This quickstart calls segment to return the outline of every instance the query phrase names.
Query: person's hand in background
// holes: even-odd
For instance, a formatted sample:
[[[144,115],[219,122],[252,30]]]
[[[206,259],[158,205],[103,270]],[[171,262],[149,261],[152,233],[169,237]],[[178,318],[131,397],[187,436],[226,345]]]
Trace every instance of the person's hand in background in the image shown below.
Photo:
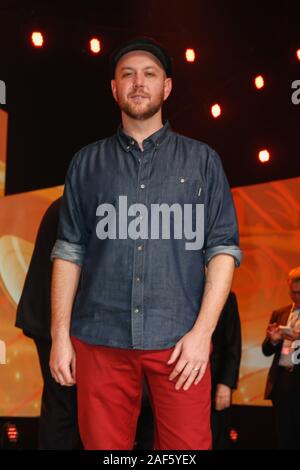
[[[276,323],[271,323],[273,324],[269,324],[267,330],[267,335],[273,344],[276,343],[277,343],[283,339],[283,336],[278,324]]]
[[[300,331],[297,329],[293,329],[292,328],[291,333],[292,334],[282,333],[282,337],[285,339],[289,340],[293,342],[293,341],[300,340]]]
[[[218,411],[224,410],[224,409],[229,407],[231,404],[231,397],[232,393],[231,388],[224,384],[218,384],[216,388],[215,399],[215,409]]]

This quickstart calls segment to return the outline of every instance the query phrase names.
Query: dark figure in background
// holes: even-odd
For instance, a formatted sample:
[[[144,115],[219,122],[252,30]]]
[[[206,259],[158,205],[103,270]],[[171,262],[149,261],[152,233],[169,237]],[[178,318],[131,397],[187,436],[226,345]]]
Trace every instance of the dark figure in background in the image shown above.
[[[70,387],[62,387],[50,375],[49,362],[51,346],[50,325],[50,294],[52,263],[49,257],[57,236],[57,228],[61,198],[52,203],[44,215],[39,228],[32,257],[17,310],[16,326],[22,329],[25,335],[34,340],[37,350],[44,383],[39,424],[39,449],[48,450],[70,450],[82,447],[81,446],[77,423],[77,409],[76,386]]]
[[[273,361],[268,375],[264,399],[271,399],[273,404],[277,426],[279,446],[282,449],[300,449],[300,430],[299,426],[300,418],[300,366],[298,362],[300,358],[299,351],[295,350],[297,345],[292,342],[300,340],[300,267],[296,267],[289,272],[288,279],[289,292],[292,303],[273,312],[267,329],[266,336],[262,346],[263,355],[269,356],[274,355]],[[282,328],[285,326],[290,328],[289,334]]]
[[[218,450],[229,449],[231,444],[230,435],[229,437],[231,422],[231,406],[232,390],[236,389],[238,381],[241,356],[241,327],[237,301],[235,293],[231,292],[224,307],[212,338],[213,342],[213,351],[210,358],[211,366],[212,388],[212,403],[211,422],[213,442],[213,449]]]
[[[213,445],[213,450],[229,449],[231,443],[229,434],[231,422],[231,402],[232,390],[237,388],[241,355],[241,327],[237,301],[235,294],[231,292],[224,307],[212,338],[213,344],[213,351],[210,357],[212,384],[212,405],[211,422]],[[143,392],[142,410],[139,418],[136,437],[136,449],[152,449],[153,436],[154,434],[152,412],[147,393],[147,389],[144,383]]]

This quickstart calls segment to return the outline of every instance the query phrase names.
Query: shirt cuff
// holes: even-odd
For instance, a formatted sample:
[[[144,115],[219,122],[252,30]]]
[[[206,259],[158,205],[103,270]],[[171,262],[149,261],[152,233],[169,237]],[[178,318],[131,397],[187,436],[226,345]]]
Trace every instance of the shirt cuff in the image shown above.
[[[242,252],[239,247],[235,245],[227,246],[220,245],[218,246],[212,247],[205,250],[205,265],[207,266],[209,262],[212,258],[213,257],[218,254],[224,254],[231,255],[235,260],[235,266],[239,268],[242,258]]]
[[[50,255],[51,262],[56,258],[57,258],[69,261],[82,266],[85,253],[85,248],[83,245],[72,243],[62,240],[57,239]]]

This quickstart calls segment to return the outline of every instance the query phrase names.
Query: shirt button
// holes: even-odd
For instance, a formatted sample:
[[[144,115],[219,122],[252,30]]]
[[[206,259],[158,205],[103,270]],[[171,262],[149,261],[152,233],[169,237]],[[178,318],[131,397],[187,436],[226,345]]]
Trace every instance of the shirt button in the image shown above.
[[[185,178],[181,178],[180,181],[182,183],[186,182],[185,181]]]
[[[139,215],[139,220],[143,220],[143,215],[141,215],[140,217]]]
[[[140,187],[142,189],[143,189],[147,186],[145,184],[141,184]]]
[[[134,313],[139,313],[139,308],[135,308],[134,311]]]
[[[142,245],[138,245],[137,249],[139,250],[137,251],[141,251],[143,248],[143,246]]]
[[[130,146],[127,146],[126,149],[128,152],[130,150]]]
[[[138,158],[138,162],[140,163],[141,162],[141,158]]]
[[[134,140],[131,140],[130,144],[131,142],[131,145],[134,145],[135,144]]]
[[[141,280],[140,276],[139,278],[138,276],[136,279],[137,282],[140,282]]]

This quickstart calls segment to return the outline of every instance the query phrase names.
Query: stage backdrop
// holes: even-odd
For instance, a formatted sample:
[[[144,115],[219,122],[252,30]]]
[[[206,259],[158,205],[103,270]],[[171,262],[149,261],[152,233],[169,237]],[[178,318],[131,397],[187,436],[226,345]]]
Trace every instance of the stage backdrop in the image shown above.
[[[238,213],[240,228],[241,246],[245,255],[242,265],[235,273],[234,287],[238,300],[242,322],[243,350],[239,388],[234,395],[234,404],[265,405],[270,403],[263,400],[263,392],[270,361],[261,354],[261,345],[272,310],[289,303],[286,280],[288,269],[300,264],[300,178],[288,180],[233,189],[233,193]],[[7,363],[0,366],[0,416],[35,416],[39,414],[42,384],[36,351],[31,340],[24,337],[21,331],[14,327],[16,306],[19,300],[25,276],[30,260],[39,223],[46,209],[51,202],[62,194],[62,187],[57,187],[0,198],[0,339],[6,343]]]

